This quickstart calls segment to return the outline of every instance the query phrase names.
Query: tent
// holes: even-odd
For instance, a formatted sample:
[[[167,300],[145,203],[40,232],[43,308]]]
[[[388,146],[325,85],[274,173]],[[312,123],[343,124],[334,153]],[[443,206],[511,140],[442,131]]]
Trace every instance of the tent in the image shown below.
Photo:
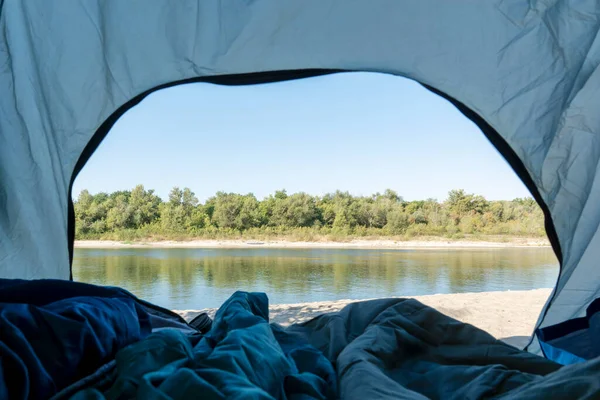
[[[225,2],[212,0],[168,0],[90,1],[0,0],[0,277],[30,279],[47,278],[70,279],[74,234],[74,216],[71,195],[72,182],[117,119],[151,92],[187,82],[208,82],[225,85],[242,85],[281,81],[347,71],[378,72],[411,78],[454,104],[462,113],[475,122],[521,178],[544,211],[548,236],[560,263],[560,277],[539,318],[538,328],[550,327],[586,316],[586,310],[600,294],[600,206],[600,4],[595,0],[491,0],[487,1],[453,0],[383,1],[350,0]],[[537,339],[527,349],[535,353],[542,352]]]

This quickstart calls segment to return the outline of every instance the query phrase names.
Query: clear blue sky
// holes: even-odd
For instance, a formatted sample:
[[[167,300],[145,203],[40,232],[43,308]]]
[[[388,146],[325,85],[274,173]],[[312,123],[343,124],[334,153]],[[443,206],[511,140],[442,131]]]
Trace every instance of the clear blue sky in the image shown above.
[[[302,191],[320,195],[340,188],[359,196],[391,188],[408,200],[432,198],[444,200],[449,190],[459,187],[495,200],[529,196],[529,192],[476,126],[445,101],[413,82],[406,79],[378,74],[354,73],[265,85],[241,87],[223,87],[206,84],[193,84],[175,87],[154,93],[120,119],[81,172],[74,184],[74,198],[84,187],[93,192],[130,189],[139,183],[154,189],[164,199],[173,186],[190,187],[201,201],[219,191],[255,194],[259,199],[284,187],[290,193]]]

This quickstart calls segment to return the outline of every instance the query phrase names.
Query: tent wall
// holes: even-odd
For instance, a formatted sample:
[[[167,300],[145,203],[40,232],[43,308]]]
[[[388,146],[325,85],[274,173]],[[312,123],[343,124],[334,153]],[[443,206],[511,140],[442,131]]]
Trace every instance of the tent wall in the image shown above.
[[[582,313],[600,289],[591,277],[597,275],[600,216],[598,171],[600,119],[600,42],[598,38],[600,5],[596,0],[563,1],[475,0],[418,0],[398,1],[338,0],[227,2],[212,0],[120,0],[53,2],[42,0],[6,0],[1,4],[0,25],[0,277],[17,278],[69,278],[68,197],[75,167],[87,145],[103,122],[135,96],[161,85],[192,78],[282,70],[323,69],[382,72],[412,78],[458,100],[490,125],[519,157],[551,214],[562,252],[562,273],[556,292],[556,301],[545,314],[548,321],[560,321]]]

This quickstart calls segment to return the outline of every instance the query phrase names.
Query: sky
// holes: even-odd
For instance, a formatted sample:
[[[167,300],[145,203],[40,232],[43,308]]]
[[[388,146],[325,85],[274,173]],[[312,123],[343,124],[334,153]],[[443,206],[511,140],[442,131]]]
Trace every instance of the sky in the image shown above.
[[[509,166],[476,126],[446,101],[410,80],[382,74],[350,73],[256,86],[228,87],[199,83],[178,86],[155,92],[120,118],[78,176],[73,187],[74,198],[84,188],[93,193],[130,189],[139,183],[166,199],[172,186],[189,187],[202,202],[219,191],[254,194],[260,199],[279,189],[286,189],[288,194],[303,191],[318,196],[339,189],[357,195],[369,195],[390,188],[407,200],[433,198],[444,201],[449,190],[461,188],[493,200],[530,196],[528,191]]]

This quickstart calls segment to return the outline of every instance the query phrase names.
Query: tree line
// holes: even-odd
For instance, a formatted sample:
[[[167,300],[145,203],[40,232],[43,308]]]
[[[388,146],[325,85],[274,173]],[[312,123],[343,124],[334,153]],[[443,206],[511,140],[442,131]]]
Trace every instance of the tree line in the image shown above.
[[[347,192],[338,191],[321,196],[313,196],[303,192],[291,194],[282,189],[259,201],[253,194],[242,194],[219,192],[201,204],[189,188],[173,188],[164,202],[153,190],[146,190],[142,184],[131,190],[92,194],[83,189],[75,202],[76,234],[77,239],[108,239],[123,240],[140,238],[233,237],[298,234],[303,233],[299,239],[313,239],[305,235],[362,236],[440,236],[458,238],[468,235],[512,235],[540,237],[545,235],[542,211],[532,198],[520,198],[508,201],[489,201],[482,196],[468,193],[461,189],[449,191],[447,199],[441,202],[434,199],[406,201],[393,190],[366,196],[354,196]]]

